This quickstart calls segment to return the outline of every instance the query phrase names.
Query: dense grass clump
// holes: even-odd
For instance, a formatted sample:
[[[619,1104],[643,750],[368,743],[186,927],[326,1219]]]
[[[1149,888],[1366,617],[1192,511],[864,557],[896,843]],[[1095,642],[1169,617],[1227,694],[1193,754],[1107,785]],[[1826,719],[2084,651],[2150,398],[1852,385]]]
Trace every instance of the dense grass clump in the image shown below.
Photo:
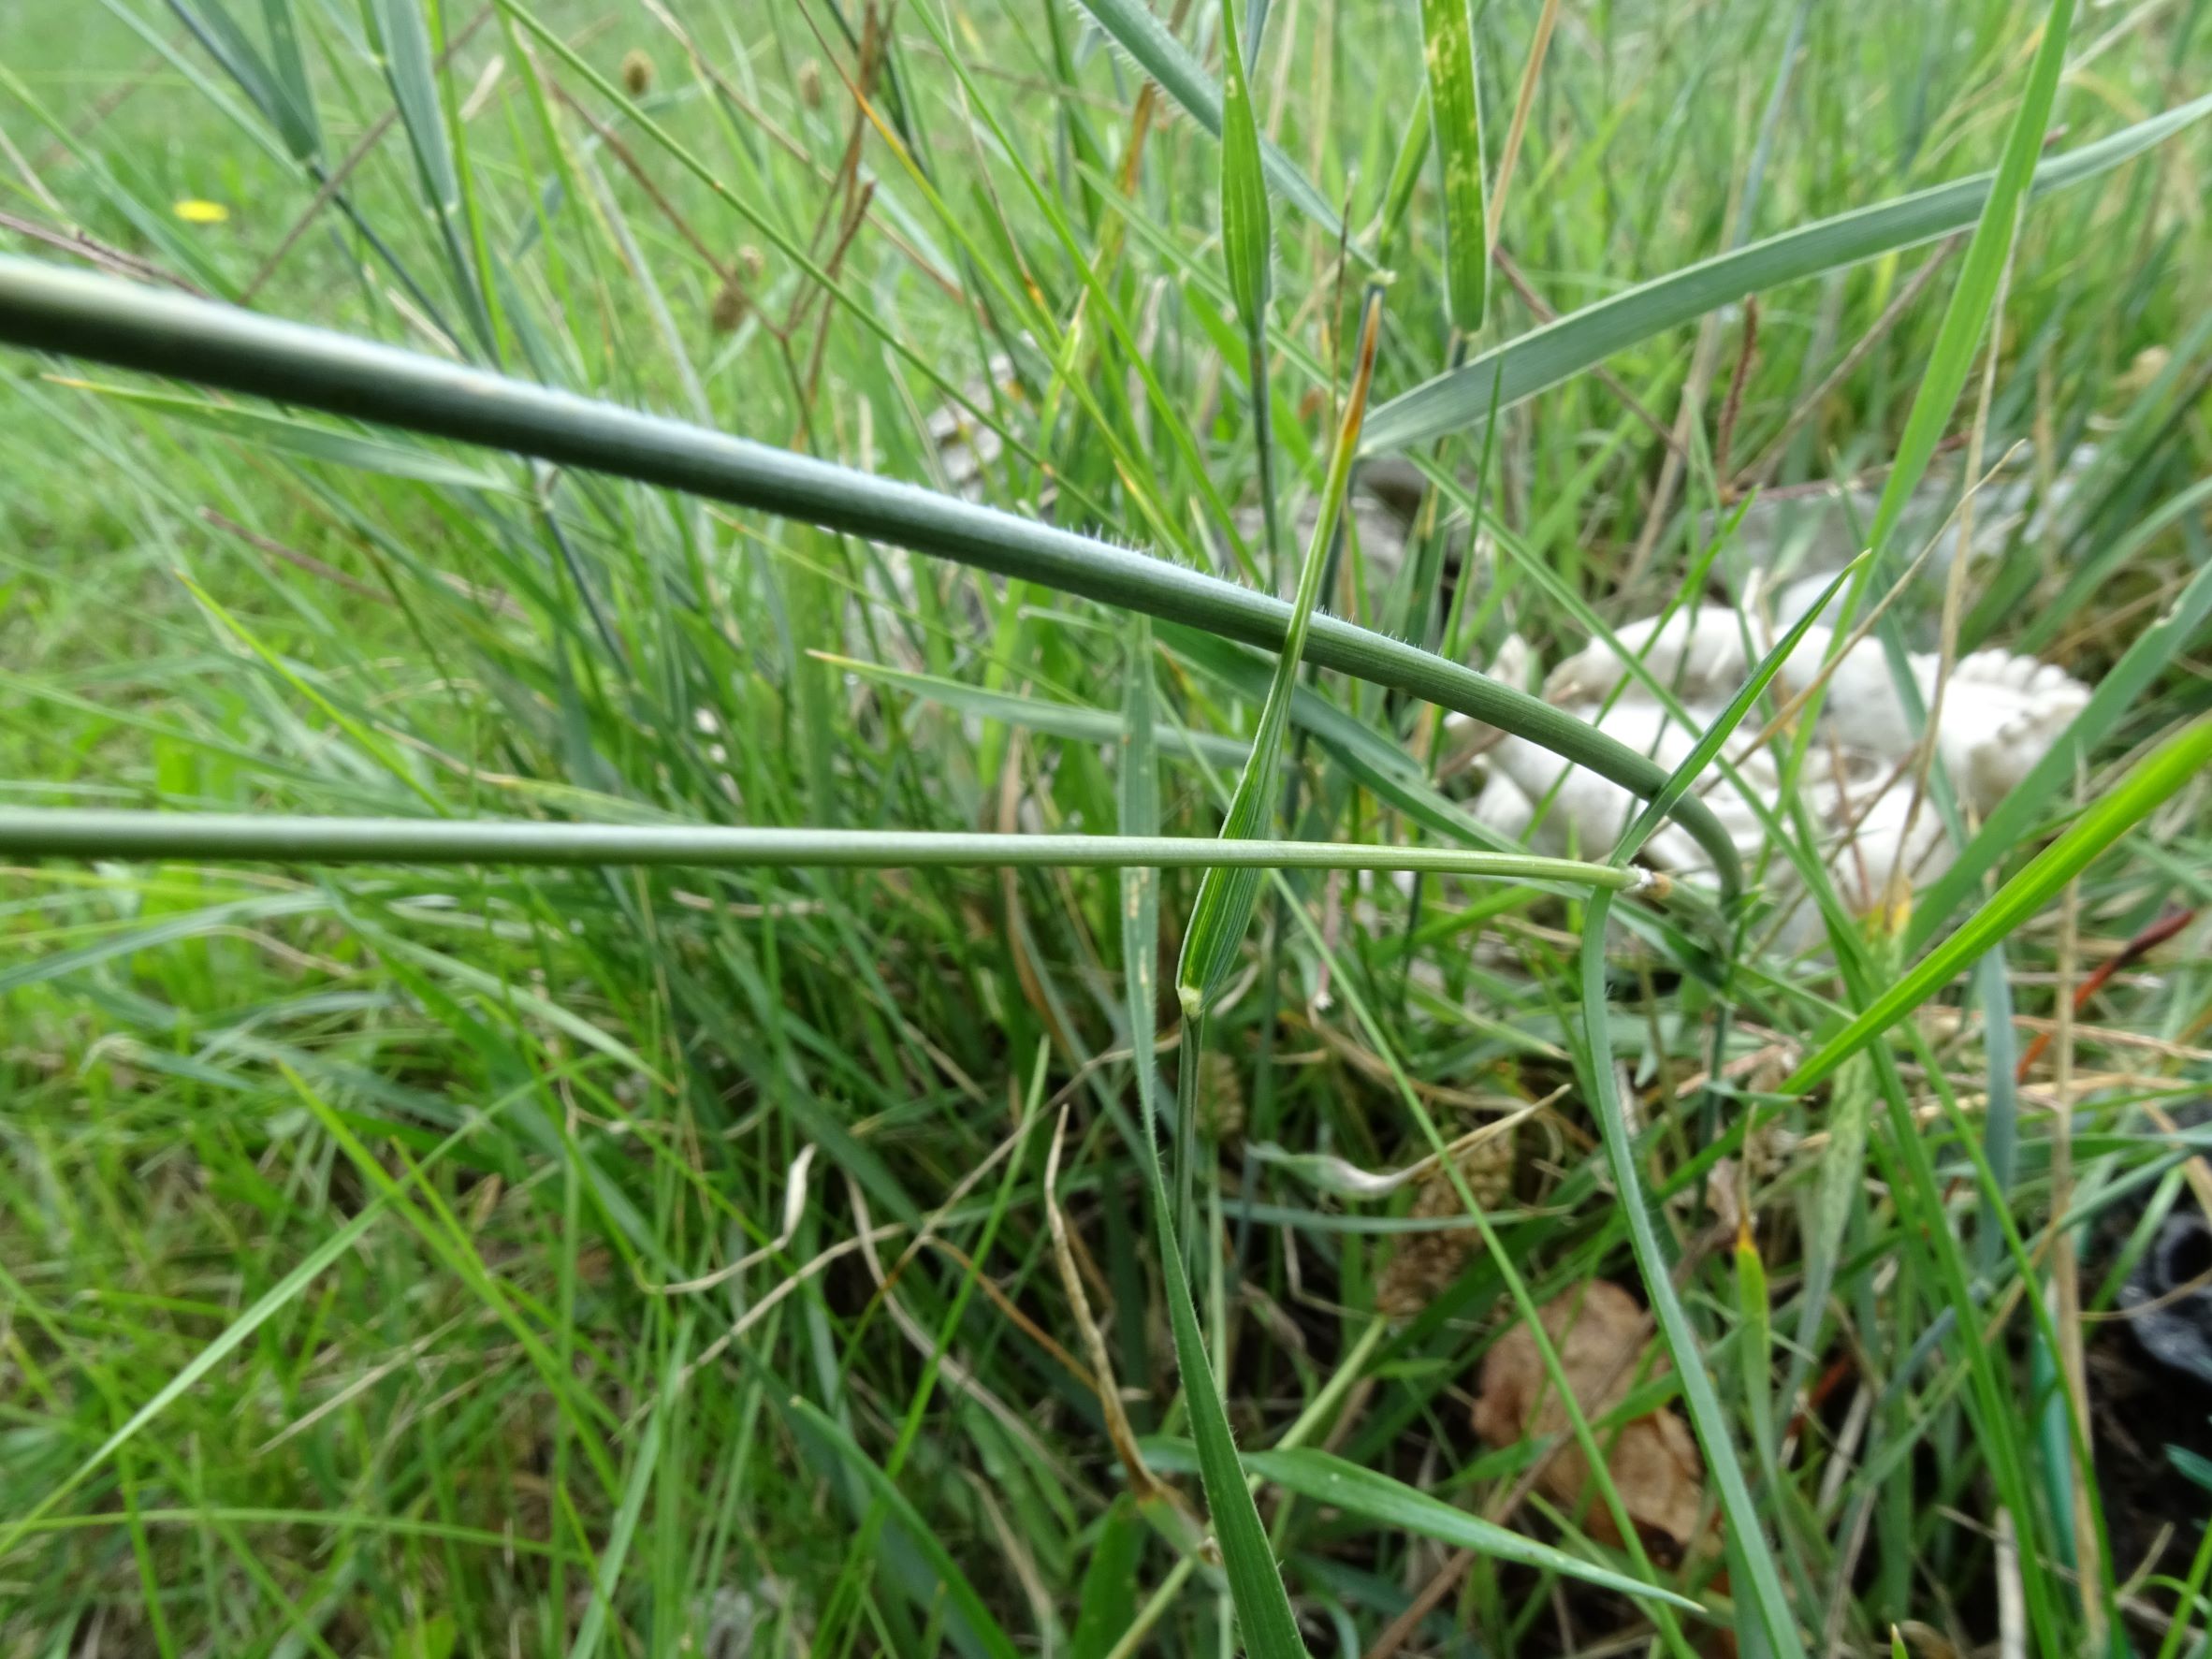
[[[2212,1381],[2187,1367],[2212,993],[2205,963],[2212,294],[2204,7],[1422,4],[444,1],[17,0],[0,22],[0,1653],[1412,1653],[2194,1652],[2212,1628]],[[1678,708],[1696,741],[1653,756],[1542,700],[1503,667],[1810,574],[1913,686],[1988,648],[2037,656],[2094,689],[2045,754],[1984,800],[1922,746],[1902,771],[1946,851],[1918,883],[1838,871],[1835,832],[1788,786],[1733,840],[1726,789],[1819,771],[1823,709],[1769,632],[1708,706],[1638,662],[1613,694]],[[1538,858],[1484,815],[1464,753],[1504,734],[1614,779],[1646,805]],[[1625,1447],[1654,1445],[1681,1483],[1661,1494]]]

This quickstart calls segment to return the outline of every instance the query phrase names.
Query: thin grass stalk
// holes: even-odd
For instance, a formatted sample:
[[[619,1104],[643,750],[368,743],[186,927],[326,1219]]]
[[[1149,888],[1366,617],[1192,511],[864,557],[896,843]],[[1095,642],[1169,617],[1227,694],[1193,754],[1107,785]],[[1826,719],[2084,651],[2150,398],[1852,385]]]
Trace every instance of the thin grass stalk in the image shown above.
[[[908,868],[936,867],[1303,868],[1404,870],[1511,880],[1549,880],[1630,893],[1660,885],[1650,873],[1557,858],[1437,848],[1194,837],[1053,835],[305,816],[58,808],[0,810],[0,856],[86,859],[203,860],[332,865],[352,863]]]
[[[1298,671],[1346,495],[1377,345],[1381,307],[1380,288],[1371,286],[1363,303],[1358,365],[1346,398],[1312,538],[1301,568],[1288,638],[1276,664],[1248,758],[1230,801],[1223,826],[1224,838],[1244,838],[1273,826],[1276,813],[1275,784]],[[1193,906],[1177,973],[1177,994],[1186,1015],[1199,1016],[1228,974],[1240,950],[1257,902],[1259,880],[1257,874],[1225,876],[1216,871],[1206,875]]]
[[[1158,1151],[1154,1031],[1158,881],[1141,870],[1122,879],[1125,1005],[1136,1070],[1142,1118],[1141,1171],[1147,1180],[1175,1350],[1210,1517],[1244,1645],[1259,1659],[1291,1659],[1302,1650],[1286,1591],[1245,1479],[1201,1330]],[[1122,826],[1149,832],[1157,822],[1157,781],[1151,678],[1152,634],[1149,621],[1140,616],[1131,622],[1131,668],[1123,708],[1127,724],[1117,809]],[[1201,1036],[1200,1020],[1186,1018],[1184,1049],[1178,1057],[1179,1143],[1195,1113]]]
[[[681,489],[936,556],[1271,649],[1282,647],[1291,624],[1288,602],[1106,543],[760,444],[337,334],[33,261],[0,257],[0,339],[28,348],[69,354]],[[1652,760],[1537,699],[1421,649],[1327,615],[1312,617],[1306,661],[1443,706],[1515,733],[1649,799],[1666,780]],[[1724,829],[1701,800],[1681,799],[1673,814],[1711,858],[1724,894],[1740,888],[1740,861]]]
[[[1610,895],[1596,895],[1584,919],[1580,955],[1582,1009],[1587,1044],[1587,1086],[1627,1223],[1628,1236],[1666,1346],[1674,1360],[1685,1404],[1707,1461],[1731,1546],[1746,1581],[1738,1586],[1738,1634],[1763,1643],[1774,1659],[1801,1659],[1805,1652],[1764,1530],[1761,1508],[1754,1502],[1729,1435],[1729,1423],[1670,1274],[1670,1266],[1652,1216],[1616,1078],[1606,993],[1605,934],[1611,909]]]
[[[1283,556],[1275,478],[1268,372],[1267,314],[1272,295],[1272,226],[1256,117],[1247,78],[1246,58],[1240,47],[1235,0],[1225,0],[1222,15],[1224,76],[1220,185],[1220,210],[1225,266],[1246,339],[1253,426],[1267,554],[1265,566],[1270,591],[1280,592],[1283,587]]]

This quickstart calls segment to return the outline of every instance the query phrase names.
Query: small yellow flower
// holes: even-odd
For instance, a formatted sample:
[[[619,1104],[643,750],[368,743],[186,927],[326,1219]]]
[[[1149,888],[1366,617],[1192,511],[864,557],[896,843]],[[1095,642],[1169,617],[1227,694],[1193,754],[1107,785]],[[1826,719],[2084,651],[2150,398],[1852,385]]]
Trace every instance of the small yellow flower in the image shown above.
[[[196,225],[219,225],[226,223],[230,217],[230,211],[225,204],[199,198],[187,198],[175,201],[173,211],[178,218],[187,223]]]

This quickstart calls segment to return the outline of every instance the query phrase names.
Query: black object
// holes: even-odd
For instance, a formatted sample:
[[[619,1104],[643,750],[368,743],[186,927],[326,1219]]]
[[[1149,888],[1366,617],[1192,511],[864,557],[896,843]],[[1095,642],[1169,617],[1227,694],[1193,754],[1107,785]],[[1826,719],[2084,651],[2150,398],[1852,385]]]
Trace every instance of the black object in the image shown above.
[[[2130,1316],[2126,1324],[2147,1354],[2163,1365],[2212,1387],[2212,1225],[2192,1210],[2170,1215],[2123,1287],[2117,1300]]]

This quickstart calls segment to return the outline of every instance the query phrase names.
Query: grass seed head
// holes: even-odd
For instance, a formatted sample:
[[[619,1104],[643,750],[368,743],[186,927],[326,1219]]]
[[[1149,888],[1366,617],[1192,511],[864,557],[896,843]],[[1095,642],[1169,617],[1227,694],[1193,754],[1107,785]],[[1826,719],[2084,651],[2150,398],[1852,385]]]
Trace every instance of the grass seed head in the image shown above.
[[[737,275],[732,274],[720,284],[714,297],[709,313],[710,328],[719,336],[735,333],[753,309],[751,298]]]

